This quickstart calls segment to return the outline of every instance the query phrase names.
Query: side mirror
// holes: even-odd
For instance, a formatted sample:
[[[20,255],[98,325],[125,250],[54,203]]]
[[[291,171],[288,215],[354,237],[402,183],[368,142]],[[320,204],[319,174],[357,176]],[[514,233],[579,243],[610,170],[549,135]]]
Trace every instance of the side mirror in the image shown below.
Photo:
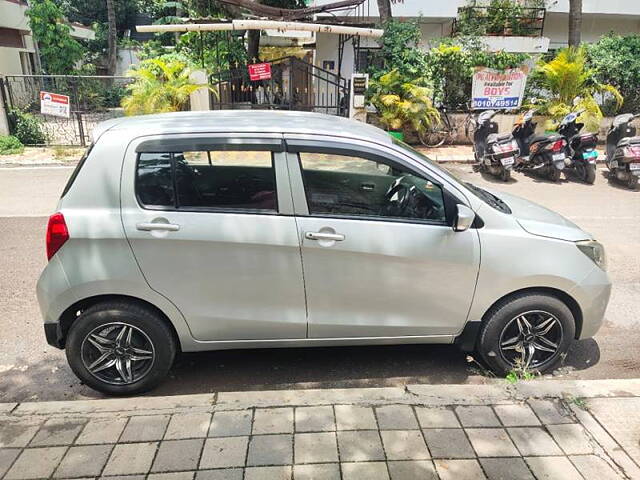
[[[475,213],[471,209],[466,206],[461,204],[457,204],[457,213],[455,219],[454,218],[453,230],[457,232],[461,232],[465,231],[469,229],[473,223],[475,219]]]

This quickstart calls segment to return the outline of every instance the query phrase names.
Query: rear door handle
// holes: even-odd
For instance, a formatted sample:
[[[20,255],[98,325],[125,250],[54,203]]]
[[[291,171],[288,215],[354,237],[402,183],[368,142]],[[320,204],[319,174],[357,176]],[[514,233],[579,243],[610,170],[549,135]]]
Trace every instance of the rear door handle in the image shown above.
[[[180,231],[180,225],[167,223],[153,222],[144,222],[136,224],[137,230],[144,231]]]
[[[311,240],[322,240],[341,241],[345,240],[345,235],[341,234],[334,233],[320,232],[305,232],[305,238]]]

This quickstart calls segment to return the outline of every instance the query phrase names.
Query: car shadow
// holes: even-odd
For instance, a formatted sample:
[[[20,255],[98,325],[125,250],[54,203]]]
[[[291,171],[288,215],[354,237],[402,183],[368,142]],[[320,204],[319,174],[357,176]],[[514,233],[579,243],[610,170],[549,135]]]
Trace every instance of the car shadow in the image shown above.
[[[518,181],[513,175],[515,172],[512,171],[512,174],[509,180],[505,182],[499,178],[485,171],[481,171],[479,172],[484,180],[490,183],[502,185],[514,184],[518,182]]]

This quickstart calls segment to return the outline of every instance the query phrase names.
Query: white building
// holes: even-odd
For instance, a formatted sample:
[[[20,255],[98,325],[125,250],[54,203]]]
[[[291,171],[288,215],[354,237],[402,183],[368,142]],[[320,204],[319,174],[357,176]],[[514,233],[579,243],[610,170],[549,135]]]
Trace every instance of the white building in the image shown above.
[[[27,2],[23,0],[0,0],[0,74],[4,75],[19,74],[31,74],[36,73],[37,65],[37,53],[28,19],[25,13],[28,8]],[[94,39],[94,32],[89,28],[79,24],[69,24],[71,28],[71,35],[78,39]]]
[[[510,36],[500,36],[482,37],[490,49],[516,52],[543,53],[550,49],[556,49],[567,45],[569,0],[547,0],[548,7],[540,12],[540,31],[533,35],[524,37]],[[583,14],[582,39],[586,42],[596,41],[603,35],[611,31],[621,34],[640,33],[640,0],[583,0]],[[392,4],[393,17],[398,20],[418,20],[422,34],[421,47],[428,48],[430,40],[451,35],[455,28],[455,20],[458,14],[458,9],[469,4],[468,0],[404,0],[403,3]],[[319,33],[316,38],[316,65],[347,77],[355,70],[355,49],[351,40],[342,38],[344,48],[340,49],[341,41],[338,36]],[[335,13],[340,19],[355,24],[375,24],[379,22],[379,15],[376,0],[366,0],[360,8]],[[363,41],[360,45],[360,66],[366,64],[367,58],[366,48],[378,48],[376,41]],[[314,0],[315,6],[334,2],[336,0]],[[330,16],[322,16],[318,18],[329,21]]]

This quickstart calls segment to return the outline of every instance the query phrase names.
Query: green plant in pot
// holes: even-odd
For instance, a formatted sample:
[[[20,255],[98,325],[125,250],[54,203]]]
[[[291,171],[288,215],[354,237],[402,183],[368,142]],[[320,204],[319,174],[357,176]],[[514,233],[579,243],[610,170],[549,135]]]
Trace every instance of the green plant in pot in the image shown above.
[[[401,74],[395,69],[371,81],[369,92],[369,102],[377,109],[381,123],[387,128],[394,137],[403,140],[405,131],[410,130],[420,135],[434,125],[440,123],[440,116],[438,110],[433,105],[431,99],[432,92],[424,78],[407,79]]]

